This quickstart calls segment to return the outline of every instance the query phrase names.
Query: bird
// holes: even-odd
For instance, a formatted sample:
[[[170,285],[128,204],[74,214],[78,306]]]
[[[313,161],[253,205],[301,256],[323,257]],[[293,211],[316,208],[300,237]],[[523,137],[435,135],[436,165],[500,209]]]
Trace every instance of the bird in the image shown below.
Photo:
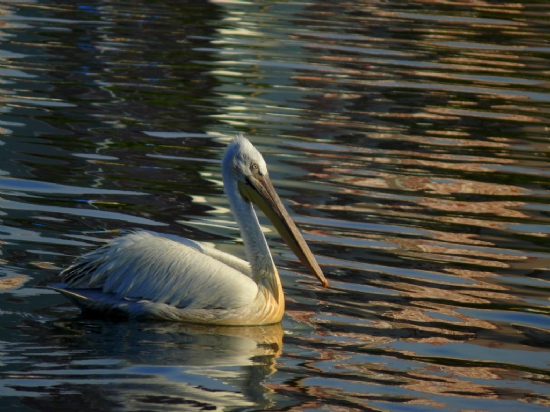
[[[265,325],[279,323],[284,316],[285,302],[281,281],[253,205],[257,206],[271,222],[285,242],[309,271],[327,288],[328,282],[310,249],[282,203],[271,182],[264,158],[248,139],[238,133],[228,145],[222,160],[222,175],[225,193],[243,239],[247,261],[197,241],[169,234],[161,234],[144,230],[137,230],[111,240],[104,245],[77,258],[72,265],[61,272],[63,283],[51,286],[86,313],[109,317],[174,321],[212,325],[243,326]]]

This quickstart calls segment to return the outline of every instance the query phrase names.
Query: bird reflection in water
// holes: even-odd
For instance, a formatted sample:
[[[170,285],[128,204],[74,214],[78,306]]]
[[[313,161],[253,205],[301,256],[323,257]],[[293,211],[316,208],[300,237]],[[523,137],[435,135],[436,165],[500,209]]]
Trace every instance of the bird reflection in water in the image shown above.
[[[170,322],[124,322],[123,328],[116,322],[97,321],[86,317],[55,322],[56,338],[52,339],[50,330],[48,343],[37,337],[37,344],[24,348],[17,354],[23,358],[31,358],[34,363],[40,361],[41,348],[56,347],[57,353],[72,353],[71,368],[60,368],[67,361],[62,356],[52,360],[51,349],[44,351],[42,361],[45,367],[30,380],[25,375],[11,378],[7,384],[18,387],[24,403],[38,410],[48,410],[51,405],[67,404],[66,392],[86,410],[84,405],[94,405],[95,410],[113,410],[122,407],[132,410],[146,410],[167,407],[174,411],[198,408],[205,410],[221,410],[231,407],[251,407],[266,409],[274,404],[269,394],[273,392],[264,385],[268,377],[276,371],[276,360],[282,353],[283,328],[281,324],[245,327],[195,325]],[[37,386],[46,396],[34,397]],[[88,347],[87,351],[75,352],[72,347]],[[29,391],[33,396],[24,396]]]

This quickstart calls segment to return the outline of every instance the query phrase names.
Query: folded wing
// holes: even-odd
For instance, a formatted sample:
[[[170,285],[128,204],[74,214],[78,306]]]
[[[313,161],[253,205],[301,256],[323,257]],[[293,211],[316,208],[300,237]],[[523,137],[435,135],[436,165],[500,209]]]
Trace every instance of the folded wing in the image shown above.
[[[258,293],[258,286],[250,277],[250,270],[248,264],[242,260],[190,240],[182,238],[161,236],[150,232],[140,231],[113,240],[106,245],[85,255],[62,273],[68,289],[101,289],[103,293],[114,295],[117,299],[140,300],[162,303],[180,308],[211,309],[231,309],[244,306],[252,302]]]

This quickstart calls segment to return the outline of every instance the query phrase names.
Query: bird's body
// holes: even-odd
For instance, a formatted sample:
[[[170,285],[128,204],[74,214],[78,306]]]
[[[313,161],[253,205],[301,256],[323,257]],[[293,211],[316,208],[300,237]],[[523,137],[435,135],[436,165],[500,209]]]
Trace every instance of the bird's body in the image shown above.
[[[300,259],[326,287],[327,282],[309,249],[278,198],[269,180],[265,163],[261,155],[248,140],[239,135],[229,146],[224,157],[222,169],[225,190],[245,244],[248,262],[195,241],[179,237],[140,231],[112,240],[108,244],[81,257],[62,273],[65,284],[55,288],[85,311],[120,314],[134,318],[169,320],[218,325],[259,325],[280,322],[284,312],[284,296],[279,276],[252,205],[257,204],[271,220],[283,238]]]

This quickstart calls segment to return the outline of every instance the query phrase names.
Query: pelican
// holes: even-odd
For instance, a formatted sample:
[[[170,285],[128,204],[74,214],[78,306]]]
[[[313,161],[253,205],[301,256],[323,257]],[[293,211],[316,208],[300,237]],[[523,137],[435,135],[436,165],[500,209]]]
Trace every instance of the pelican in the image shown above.
[[[243,239],[248,262],[193,240],[145,231],[138,231],[113,239],[104,246],[82,256],[61,273],[64,283],[54,288],[86,312],[96,312],[139,319],[169,320],[212,325],[263,325],[278,323],[283,317],[285,305],[281,282],[267,243],[252,204],[257,205],[270,220],[286,243],[304,265],[327,288],[328,283],[308,246],[283,205],[270,180],[266,164],[261,154],[242,134],[238,134],[228,146],[222,162],[222,173],[225,192]]]

